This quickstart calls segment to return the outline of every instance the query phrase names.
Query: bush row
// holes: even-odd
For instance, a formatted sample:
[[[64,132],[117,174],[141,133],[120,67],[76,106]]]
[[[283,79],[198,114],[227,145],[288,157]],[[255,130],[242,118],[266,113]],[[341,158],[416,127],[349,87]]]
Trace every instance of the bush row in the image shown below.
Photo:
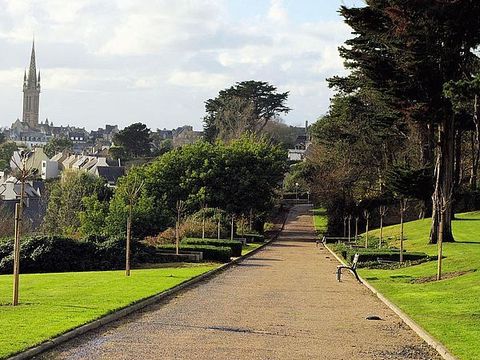
[[[399,261],[400,255],[399,250],[389,249],[367,249],[354,248],[350,249],[345,249],[341,251],[342,257],[346,259],[350,263],[352,262],[355,255],[357,252],[359,255],[359,259],[358,261],[362,263],[367,262],[378,262],[378,259],[389,261]],[[415,261],[424,259],[428,259],[428,255],[424,253],[420,252],[404,252],[403,257],[404,261]]]
[[[125,239],[103,239],[96,241],[89,240],[80,241],[60,236],[36,236],[22,240],[20,248],[20,272],[25,273],[81,271],[94,270],[111,270],[124,268],[125,263]],[[13,239],[8,239],[0,242],[0,274],[10,274],[13,270]],[[154,249],[149,248],[137,242],[132,242],[131,262],[134,264],[149,261],[154,257]]]
[[[232,255],[232,251],[230,247],[214,246],[206,245],[180,244],[180,251],[201,251],[203,254],[203,259],[206,260],[224,262],[229,262]],[[169,244],[165,245],[160,245],[156,247],[159,250],[164,250],[171,251],[176,249],[175,244]]]
[[[244,234],[242,237],[246,239],[247,242],[251,242],[258,243],[256,242],[262,243],[266,240],[265,239],[264,235],[263,235],[251,233],[247,234]]]
[[[206,245],[220,247],[231,247],[231,256],[236,257],[241,256],[242,252],[242,244],[240,241],[223,239],[217,240],[219,239],[211,239],[191,238],[187,238],[182,240],[182,244],[193,245]]]

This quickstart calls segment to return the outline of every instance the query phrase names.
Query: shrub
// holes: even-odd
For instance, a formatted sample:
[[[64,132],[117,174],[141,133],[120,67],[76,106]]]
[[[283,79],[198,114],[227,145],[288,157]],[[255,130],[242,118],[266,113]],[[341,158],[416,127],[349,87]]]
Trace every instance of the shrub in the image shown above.
[[[125,261],[125,239],[88,238],[85,242],[61,236],[36,236],[22,240],[20,251],[20,265],[22,273],[79,271],[94,270],[110,270],[123,268]],[[0,243],[0,273],[6,274],[13,272],[13,240]],[[150,260],[154,255],[154,249],[137,242],[132,242],[131,260],[133,264]]]
[[[374,249],[369,249],[353,248],[351,249],[345,249],[341,251],[341,255],[349,262],[351,263],[356,253],[360,254],[359,255],[359,263],[370,262],[378,262],[378,259],[389,261],[399,261],[400,254],[399,250],[389,249],[390,250]],[[404,252],[403,257],[404,261],[415,261],[424,259],[428,259],[428,255],[424,253],[420,252],[408,253],[410,252]]]
[[[232,255],[231,247],[225,247],[206,245],[200,245],[180,244],[180,251],[202,251],[204,260],[207,260],[223,262],[229,262]],[[168,245],[161,245],[157,247],[157,249],[170,251],[175,250],[175,245],[170,244]]]
[[[221,240],[213,239],[189,238],[185,238],[187,239],[182,240],[182,244],[195,245],[207,245],[219,247],[231,247],[232,257],[237,257],[241,256],[242,252],[242,243],[239,241],[233,240],[219,239]]]
[[[190,218],[186,220],[181,224],[181,229],[184,237],[191,238],[197,238],[202,236],[202,220],[197,220]],[[211,219],[205,219],[205,237],[213,238],[217,238],[217,223]],[[221,235],[225,233],[225,229],[221,229]]]
[[[266,240],[265,239],[264,235],[257,234],[251,233],[247,234],[244,234],[243,237],[246,238],[247,242],[257,242],[262,243]]]
[[[179,235],[180,239],[189,238],[200,238],[202,235],[202,219],[195,215],[188,218],[180,224]],[[169,227],[157,236],[149,237],[145,239],[145,244],[153,245],[174,244],[176,239],[175,227]],[[209,238],[217,238],[217,224],[214,220],[207,218],[205,222],[205,236]],[[226,228],[221,223],[221,236],[228,236],[230,230]]]

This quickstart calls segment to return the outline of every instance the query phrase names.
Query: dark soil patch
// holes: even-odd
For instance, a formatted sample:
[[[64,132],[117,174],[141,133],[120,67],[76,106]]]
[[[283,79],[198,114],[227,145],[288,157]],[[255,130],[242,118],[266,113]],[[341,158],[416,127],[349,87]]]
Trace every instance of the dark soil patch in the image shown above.
[[[440,280],[444,280],[453,278],[467,274],[472,273],[478,271],[475,269],[471,269],[469,270],[450,272],[442,274],[442,279]],[[436,281],[436,275],[433,276],[423,277],[422,277],[411,280],[411,283],[420,284]]]
[[[436,352],[426,344],[423,344],[419,346],[414,345],[395,348],[389,351],[384,351],[371,355],[377,355],[373,357],[376,358],[384,360],[386,359],[397,360],[404,359],[427,360],[437,358]]]

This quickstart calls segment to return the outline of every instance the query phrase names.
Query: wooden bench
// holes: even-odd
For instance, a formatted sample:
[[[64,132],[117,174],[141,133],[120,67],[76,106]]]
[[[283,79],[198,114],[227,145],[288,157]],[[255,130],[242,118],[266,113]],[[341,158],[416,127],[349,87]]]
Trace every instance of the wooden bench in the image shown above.
[[[356,278],[358,282],[362,283],[356,271],[359,258],[359,254],[358,253],[354,255],[354,258],[352,263],[351,266],[343,265],[341,265],[337,266],[337,271],[336,273],[337,279],[340,283],[341,279],[341,273],[342,269],[348,269]]]

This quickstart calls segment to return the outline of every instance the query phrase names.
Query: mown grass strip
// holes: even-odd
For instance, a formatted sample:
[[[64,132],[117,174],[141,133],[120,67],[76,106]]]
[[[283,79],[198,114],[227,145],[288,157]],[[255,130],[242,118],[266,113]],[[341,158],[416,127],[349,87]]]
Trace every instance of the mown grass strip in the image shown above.
[[[458,242],[444,244],[444,274],[453,274],[450,278],[440,281],[430,281],[436,274],[436,261],[429,262],[410,267],[393,270],[379,270],[361,269],[359,274],[449,349],[458,359],[469,360],[480,359],[480,349],[479,345],[480,333],[480,261],[480,212],[459,214],[453,224],[454,236]],[[437,250],[436,245],[428,245],[428,237],[431,219],[426,219],[405,223],[405,231],[406,237],[405,246],[408,251],[426,253],[434,256]],[[391,238],[389,246],[398,246],[399,225],[384,228],[384,236]],[[371,236],[379,236],[379,230],[371,231]]]
[[[37,274],[27,274],[21,276],[20,289],[20,304],[17,308],[10,306],[12,277],[7,275],[0,276],[0,359],[36,345],[72,329],[120,309],[138,301],[169,289],[192,278],[215,268],[219,264],[202,264],[185,266],[180,264],[174,267],[151,269],[133,270],[131,277],[126,277],[122,271],[84,272]]]

